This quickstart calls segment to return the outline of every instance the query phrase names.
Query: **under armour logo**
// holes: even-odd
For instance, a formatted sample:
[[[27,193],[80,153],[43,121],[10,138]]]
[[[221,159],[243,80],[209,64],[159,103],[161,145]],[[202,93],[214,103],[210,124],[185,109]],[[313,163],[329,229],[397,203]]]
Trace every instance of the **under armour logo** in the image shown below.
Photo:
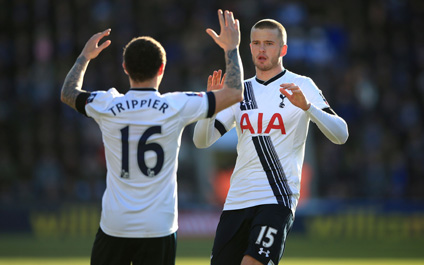
[[[252,104],[252,100],[244,100],[242,103],[245,107],[253,105]]]
[[[259,250],[258,254],[261,255],[264,253],[266,257],[269,257],[270,251],[269,250],[265,251],[264,252],[263,248],[260,248],[260,252]]]
[[[280,97],[282,101],[279,105],[280,108],[284,108],[285,106],[284,102],[284,98],[285,98],[287,97],[282,94],[280,94]]]
[[[129,178],[129,172],[128,172],[124,170],[122,170],[121,173],[121,178],[129,179],[127,178]]]

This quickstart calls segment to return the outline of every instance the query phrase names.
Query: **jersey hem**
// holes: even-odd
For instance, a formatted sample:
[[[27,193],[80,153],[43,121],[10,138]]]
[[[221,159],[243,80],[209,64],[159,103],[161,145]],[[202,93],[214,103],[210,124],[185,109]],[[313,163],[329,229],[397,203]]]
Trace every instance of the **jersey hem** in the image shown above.
[[[258,203],[251,203],[240,205],[224,205],[223,210],[223,211],[227,211],[244,209],[257,206],[264,205],[268,205],[279,204],[276,202],[266,202],[260,203],[256,202]],[[290,204],[290,207],[284,206],[290,209],[293,213],[293,214],[295,213],[295,209],[293,209],[293,202],[291,206]],[[291,197],[292,200],[296,198]],[[285,205],[281,205],[283,206]]]
[[[110,236],[116,237],[127,238],[152,238],[163,237],[168,236],[176,232],[177,232],[178,229],[167,230],[166,232],[146,233],[140,233],[134,234],[136,233],[131,233],[113,232],[113,231],[106,228],[100,224],[100,228],[102,229],[104,233]]]

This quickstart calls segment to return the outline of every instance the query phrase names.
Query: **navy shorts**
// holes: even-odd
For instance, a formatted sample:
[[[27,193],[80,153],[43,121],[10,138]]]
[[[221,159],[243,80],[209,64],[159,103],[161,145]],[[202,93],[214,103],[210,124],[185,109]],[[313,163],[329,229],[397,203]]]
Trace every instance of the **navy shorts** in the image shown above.
[[[93,245],[91,257],[91,265],[131,265],[175,265],[176,249],[176,232],[168,236],[156,238],[129,238],[115,237],[107,235],[99,228]]]
[[[294,220],[292,212],[289,208],[276,204],[263,205],[237,210],[223,211],[217,229],[211,256],[211,265],[229,265],[240,264],[245,255],[249,255],[264,264],[277,264],[283,255],[286,238],[292,226]]]

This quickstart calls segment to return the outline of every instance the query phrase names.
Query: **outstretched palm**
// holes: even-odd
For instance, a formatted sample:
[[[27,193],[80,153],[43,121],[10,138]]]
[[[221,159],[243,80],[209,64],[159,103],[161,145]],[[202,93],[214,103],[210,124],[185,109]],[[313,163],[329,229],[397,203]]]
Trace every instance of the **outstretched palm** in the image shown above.
[[[225,73],[223,76],[222,75],[222,70],[218,70],[213,72],[213,75],[209,75],[207,85],[207,91],[210,91],[222,89],[223,88],[226,75]],[[221,77],[221,75],[222,76],[222,80]]]
[[[221,9],[217,11],[221,30],[219,35],[213,30],[209,28],[206,31],[214,40],[219,46],[225,50],[230,50],[234,49],[238,47],[240,43],[240,31],[239,20],[234,18],[233,13],[226,10],[224,13]]]

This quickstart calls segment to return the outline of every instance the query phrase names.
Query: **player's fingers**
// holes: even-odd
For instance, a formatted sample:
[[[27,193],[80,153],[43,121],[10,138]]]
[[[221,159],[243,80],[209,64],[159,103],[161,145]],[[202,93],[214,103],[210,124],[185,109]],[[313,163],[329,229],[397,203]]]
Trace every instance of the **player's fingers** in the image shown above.
[[[282,87],[279,89],[282,94],[289,98],[291,97],[291,94],[284,88]]]
[[[219,84],[221,79],[222,71],[220,70],[218,70],[216,75],[215,84]]]
[[[235,29],[238,30],[239,30],[240,26],[240,23],[238,19],[236,19],[235,22]]]
[[[218,11],[218,17],[220,26],[222,29],[225,25],[225,20],[223,11],[220,8]]]
[[[104,31],[99,33],[101,37],[103,37],[109,35],[110,35],[111,29],[110,28],[105,30]]]
[[[216,42],[218,38],[218,34],[213,30],[208,28],[207,30],[206,28],[206,33],[211,36],[214,40]]]
[[[294,84],[292,83],[283,83],[279,85],[281,86],[279,87],[288,87]]]
[[[223,77],[222,77],[220,85],[222,86],[224,83],[226,77],[226,73],[224,73]]]
[[[212,75],[209,75],[207,82],[207,87],[209,88],[212,84],[212,79],[213,79]]]
[[[212,85],[215,85],[216,83],[216,71],[214,71],[212,77]]]
[[[217,71],[214,71],[212,77],[212,85],[215,85],[216,83]]]
[[[224,15],[224,26],[227,27],[228,27],[229,22],[228,22],[230,18],[229,19],[230,13],[228,10],[225,10]]]
[[[284,83],[279,86],[289,90],[293,90],[297,88],[299,88],[293,83]]]
[[[111,31],[111,29],[109,28],[105,30],[104,33],[105,35],[109,35]]]
[[[110,42],[112,41],[108,40],[104,42],[99,46],[100,51],[101,51],[106,48],[112,43]]]
[[[105,36],[109,35],[111,31],[111,29],[107,29],[103,31],[95,34],[92,36],[92,40],[95,40],[96,42],[96,43],[100,41],[100,39],[101,39]]]
[[[228,18],[228,24],[230,25],[234,25],[235,23],[234,15],[233,12],[229,11]]]
[[[111,29],[106,29],[108,30],[103,31],[101,35],[101,38],[100,39],[106,36],[109,36],[111,32]],[[106,46],[107,47],[110,43]]]

